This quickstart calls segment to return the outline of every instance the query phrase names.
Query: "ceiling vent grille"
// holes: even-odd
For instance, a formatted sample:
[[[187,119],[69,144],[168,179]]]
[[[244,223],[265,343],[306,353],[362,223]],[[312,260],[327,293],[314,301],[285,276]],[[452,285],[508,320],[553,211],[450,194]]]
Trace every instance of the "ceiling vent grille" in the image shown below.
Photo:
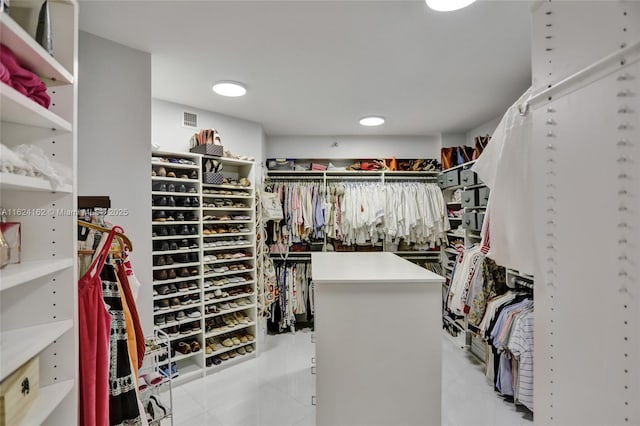
[[[198,117],[196,113],[188,112],[184,111],[183,114],[182,123],[182,127],[197,129],[198,125]]]

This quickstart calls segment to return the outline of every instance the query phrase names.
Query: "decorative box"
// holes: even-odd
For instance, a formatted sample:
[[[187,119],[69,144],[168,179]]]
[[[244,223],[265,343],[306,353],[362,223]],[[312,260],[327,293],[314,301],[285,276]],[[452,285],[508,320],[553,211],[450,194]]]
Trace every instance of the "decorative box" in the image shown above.
[[[267,166],[268,170],[294,170],[295,161],[292,159],[281,159],[275,158],[277,159],[267,159]]]
[[[39,392],[39,358],[36,356],[27,362],[0,383],[0,426],[9,426],[22,424],[22,420],[37,397]]]
[[[0,229],[2,233],[9,245],[10,249],[10,256],[9,263],[14,264],[20,263],[21,257],[21,222],[2,222],[0,225]]]
[[[219,185],[223,184],[224,179],[224,175],[222,173],[216,172],[204,172],[202,173],[203,177],[203,183],[208,184],[212,184]]]
[[[198,145],[190,149],[190,152],[195,153],[212,156],[221,157],[224,155],[224,149],[223,145],[209,144],[204,144],[202,145]]]

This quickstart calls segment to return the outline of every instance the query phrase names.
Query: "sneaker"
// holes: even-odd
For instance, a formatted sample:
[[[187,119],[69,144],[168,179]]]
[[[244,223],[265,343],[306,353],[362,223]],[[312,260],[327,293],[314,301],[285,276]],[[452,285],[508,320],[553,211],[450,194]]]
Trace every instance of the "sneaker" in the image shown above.
[[[177,321],[181,321],[187,318],[184,311],[181,311],[176,314],[176,319]]]
[[[154,318],[154,324],[157,326],[163,326],[166,324],[165,317],[164,315],[156,315]]]

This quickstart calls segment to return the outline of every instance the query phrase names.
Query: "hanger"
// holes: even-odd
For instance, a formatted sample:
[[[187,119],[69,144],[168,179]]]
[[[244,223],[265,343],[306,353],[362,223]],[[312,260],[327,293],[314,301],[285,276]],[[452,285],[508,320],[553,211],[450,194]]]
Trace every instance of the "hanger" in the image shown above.
[[[133,248],[132,244],[129,238],[125,234],[120,232],[116,232],[115,236],[119,239],[122,250],[115,250],[120,253],[126,249],[127,251],[132,252]],[[110,233],[111,229],[81,220],[78,220],[77,223],[80,226],[91,229],[106,233]],[[81,254],[91,254],[95,251],[91,250],[79,250],[78,253]]]

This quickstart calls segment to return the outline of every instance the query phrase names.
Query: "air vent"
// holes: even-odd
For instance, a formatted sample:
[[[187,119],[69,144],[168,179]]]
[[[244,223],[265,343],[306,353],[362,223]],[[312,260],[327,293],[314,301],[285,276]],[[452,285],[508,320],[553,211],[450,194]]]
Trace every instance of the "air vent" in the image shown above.
[[[198,121],[197,119],[198,117],[196,113],[187,112],[183,112],[182,128],[183,127],[192,128],[196,129],[198,125]]]

